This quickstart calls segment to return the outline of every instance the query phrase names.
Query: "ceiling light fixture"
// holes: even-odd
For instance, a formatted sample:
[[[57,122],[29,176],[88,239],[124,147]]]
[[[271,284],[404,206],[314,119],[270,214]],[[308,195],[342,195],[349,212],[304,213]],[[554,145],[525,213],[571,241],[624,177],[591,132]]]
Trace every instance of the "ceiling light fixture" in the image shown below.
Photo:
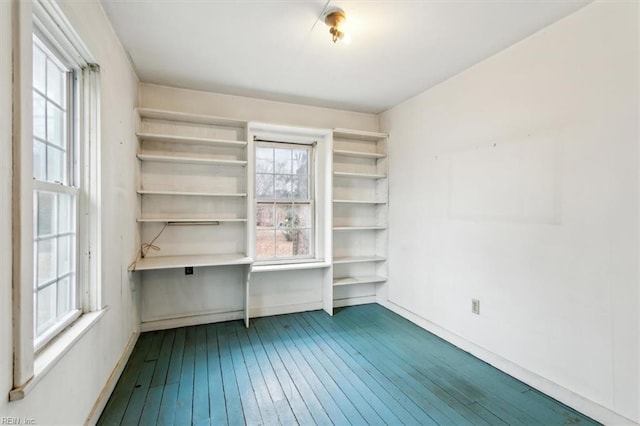
[[[325,24],[330,27],[329,31],[332,36],[332,40],[335,44],[339,40],[348,45],[351,41],[351,38],[349,34],[345,33],[342,27],[346,20],[346,15],[342,9],[334,9],[329,11],[328,11],[324,18]]]

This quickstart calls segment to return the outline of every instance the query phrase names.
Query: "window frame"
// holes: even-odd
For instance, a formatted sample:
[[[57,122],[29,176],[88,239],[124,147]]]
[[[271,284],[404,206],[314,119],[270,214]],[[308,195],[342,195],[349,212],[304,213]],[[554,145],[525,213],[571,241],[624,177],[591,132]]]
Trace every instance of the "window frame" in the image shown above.
[[[45,159],[45,181],[33,177],[33,214],[34,298],[33,302],[34,306],[34,349],[36,353],[77,319],[83,313],[80,296],[82,288],[78,273],[80,263],[79,242],[82,231],[79,219],[79,207],[82,194],[81,179],[82,161],[79,130],[81,125],[79,111],[81,104],[79,98],[80,91],[78,75],[81,71],[78,64],[71,64],[35,26],[32,34],[33,40],[32,47],[40,49],[45,56],[45,64],[50,60],[65,72],[66,85],[63,105],[50,98],[47,93],[43,93],[32,83],[32,91],[43,97],[46,105],[50,102],[56,107],[65,107],[64,153],[63,182],[47,180],[48,163]],[[37,317],[39,312],[38,293],[45,288],[39,289],[38,276],[38,254],[37,245],[41,239],[37,231],[39,216],[39,210],[37,201],[38,195],[43,192],[56,195],[56,200],[61,195],[73,196],[73,226],[68,234],[73,236],[73,270],[67,274],[74,277],[69,288],[73,291],[70,302],[71,309],[55,319],[49,327],[38,333]],[[47,151],[50,144],[54,150],[59,148],[49,141],[48,131],[44,139],[36,135],[32,136],[34,147],[37,142],[44,143]],[[56,252],[56,274],[47,287],[57,285],[63,277],[57,273],[59,258]],[[61,233],[57,232],[48,240],[58,242]],[[48,65],[45,65],[45,85],[48,84]],[[48,127],[48,113],[45,113],[45,122]],[[56,292],[56,311],[58,302],[58,296]],[[56,213],[60,210],[56,202]],[[32,69],[36,66],[32,62]]]
[[[13,71],[13,175],[12,185],[13,197],[12,273],[13,325],[13,388],[9,394],[9,401],[22,399],[85,332],[101,318],[106,309],[102,303],[101,266],[101,244],[100,207],[101,203],[100,118],[100,72],[94,58],[56,2],[45,0],[35,0],[31,2],[15,2],[14,33],[15,41]],[[34,183],[33,175],[33,38],[35,33],[59,53],[66,63],[75,64],[77,91],[74,107],[79,121],[73,128],[81,142],[74,154],[78,172],[74,178],[77,185],[83,188],[76,200],[76,223],[82,231],[76,238],[76,274],[82,286],[75,296],[80,308],[78,317],[63,326],[57,335],[37,350],[34,346],[35,331],[34,280],[34,189],[40,185],[56,185],[51,183]]]
[[[274,177],[274,194],[273,198],[259,198],[257,194],[253,194],[255,198],[254,205],[257,215],[258,205],[264,204],[273,206],[274,234],[275,236],[279,230],[276,224],[277,219],[277,209],[278,205],[289,205],[294,206],[297,204],[309,206],[310,214],[310,225],[301,229],[309,229],[310,233],[309,254],[288,256],[277,256],[277,247],[274,240],[274,256],[270,257],[259,257],[257,251],[258,240],[257,235],[258,231],[266,229],[259,229],[256,222],[255,228],[256,238],[254,248],[256,252],[255,261],[261,264],[283,264],[307,262],[316,259],[316,203],[315,199],[316,193],[315,189],[316,175],[315,160],[316,142],[310,143],[304,143],[285,141],[277,141],[260,139],[256,138],[254,141],[255,145],[255,152],[253,156],[253,161],[257,164],[257,149],[261,147],[268,147],[276,149],[302,150],[303,149],[307,151],[307,196],[306,200],[298,200],[291,198],[282,198],[276,197],[275,190],[275,177],[280,174],[274,172],[270,174]],[[255,182],[259,173],[255,168],[253,174],[253,180]]]
[[[248,199],[247,204],[247,226],[246,243],[248,257],[253,258],[252,271],[269,270],[263,268],[278,267],[278,270],[298,269],[307,265],[311,268],[329,266],[332,258],[332,216],[333,204],[332,183],[333,133],[331,129],[322,128],[298,127],[260,122],[248,122],[247,127],[248,150],[247,155],[248,162],[246,170]],[[313,151],[312,170],[314,178],[313,192],[314,206],[314,257],[302,259],[287,260],[255,261],[257,221],[255,194],[255,146],[257,140],[276,141],[283,143],[292,143],[304,145],[316,144]]]

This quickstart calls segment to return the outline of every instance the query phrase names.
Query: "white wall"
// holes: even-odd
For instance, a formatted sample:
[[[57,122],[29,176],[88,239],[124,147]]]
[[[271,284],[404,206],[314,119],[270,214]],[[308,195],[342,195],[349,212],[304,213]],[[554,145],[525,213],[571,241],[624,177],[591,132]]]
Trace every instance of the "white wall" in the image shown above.
[[[596,2],[451,79],[391,109],[381,116],[381,130],[390,132],[390,305],[425,325],[478,350],[489,360],[500,360],[512,372],[529,381],[541,377],[552,394],[610,422],[607,409],[640,422],[639,361],[639,135],[638,2]],[[471,314],[471,298],[480,298],[480,316]],[[582,397],[596,403],[582,404]]]
[[[185,276],[182,269],[143,272],[141,299],[142,329],[163,328],[182,325],[241,318],[243,300],[241,267],[210,268],[196,268],[192,276]],[[139,106],[143,107],[210,115],[277,124],[322,128],[345,128],[378,131],[378,117],[374,115],[225,95],[146,84],[141,84]],[[252,273],[250,298],[251,316],[271,315],[281,313],[322,308],[322,272],[318,270]],[[362,287],[347,295],[356,300],[360,296],[376,295],[374,287]]]
[[[134,125],[133,111],[137,101],[138,81],[128,62],[127,58],[98,1],[60,1],[61,8],[101,66],[102,173],[102,279],[104,296],[103,301],[109,308],[105,315],[72,347],[23,400],[9,403],[7,397],[11,387],[12,365],[11,296],[10,258],[11,244],[8,223],[10,217],[11,199],[8,182],[11,153],[11,135],[10,116],[7,111],[11,106],[7,91],[11,86],[10,63],[11,52],[7,49],[12,40],[11,15],[12,2],[0,1],[1,36],[0,79],[1,97],[0,132],[0,245],[0,348],[0,416],[12,416],[32,418],[39,424],[80,424],[85,421],[108,378],[123,353],[126,345],[139,328],[136,286],[134,279],[127,274],[127,265],[136,249],[138,236],[135,224],[136,200],[135,196],[136,172]]]

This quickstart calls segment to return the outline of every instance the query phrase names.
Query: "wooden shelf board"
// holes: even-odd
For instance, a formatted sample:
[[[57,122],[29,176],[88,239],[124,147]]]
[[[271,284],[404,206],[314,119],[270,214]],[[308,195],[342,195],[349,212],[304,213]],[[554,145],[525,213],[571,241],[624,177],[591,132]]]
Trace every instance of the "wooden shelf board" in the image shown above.
[[[372,230],[384,230],[388,228],[385,226],[339,226],[332,229],[335,231],[353,231]]]
[[[163,218],[138,218],[136,222],[143,223],[162,223],[166,222],[173,223],[197,223],[220,222],[220,223],[227,222],[247,222],[247,218],[170,218],[167,217]]]
[[[334,202],[332,203],[339,204],[387,204],[387,202],[386,201],[366,200],[343,200],[345,199],[340,200],[336,199],[332,201]]]
[[[353,263],[374,262],[380,262],[388,260],[386,257],[374,256],[353,256],[351,257],[337,257],[333,259],[333,264],[346,264]]]
[[[354,178],[369,179],[382,179],[387,177],[386,175],[378,174],[369,174],[359,173],[339,172],[335,172],[332,174],[336,177]]]
[[[243,265],[253,263],[252,259],[241,253],[233,253],[229,254],[203,255],[157,256],[159,257],[146,257],[138,261],[135,265],[130,268],[131,271],[136,271],[166,269],[188,267],[222,266],[229,265]]]
[[[384,282],[388,279],[380,276],[360,276],[358,277],[345,277],[333,278],[333,285],[335,286],[352,285],[356,284],[375,283]]]
[[[142,161],[162,162],[171,163],[201,164],[227,166],[246,166],[247,161],[229,160],[223,160],[206,158],[190,157],[165,155],[145,154],[138,154],[137,157]]]
[[[247,123],[246,121],[228,118],[196,114],[180,112],[146,108],[137,108],[136,110],[141,118],[145,118],[180,122],[200,124],[206,124],[230,127],[244,128]]]
[[[333,128],[333,134],[334,138],[339,138],[360,140],[371,141],[376,141],[387,138],[388,134],[384,133],[367,131],[355,130],[351,129]]]
[[[138,138],[142,140],[177,143],[203,145],[225,147],[223,146],[232,147],[245,147],[248,143],[245,141],[241,141],[220,139],[199,137],[182,136],[165,134],[137,133]]]
[[[180,196],[190,196],[213,197],[235,197],[242,198],[248,195],[245,193],[219,193],[197,192],[175,191],[149,190],[138,190],[137,193],[141,195],[157,195]]]
[[[336,155],[351,157],[363,158],[378,159],[385,158],[386,156],[385,154],[356,151],[340,150],[335,150],[332,152]]]

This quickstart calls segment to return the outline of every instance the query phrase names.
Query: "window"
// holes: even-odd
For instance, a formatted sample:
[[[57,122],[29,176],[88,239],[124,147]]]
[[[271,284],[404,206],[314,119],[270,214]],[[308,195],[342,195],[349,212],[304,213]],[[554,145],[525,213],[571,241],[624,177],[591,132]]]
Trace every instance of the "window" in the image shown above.
[[[76,254],[77,248],[77,234],[78,170],[76,158],[75,105],[74,71],[64,63],[61,55],[57,54],[34,34],[33,41],[33,203],[34,302],[34,347],[39,348],[80,314],[78,299],[77,270]]]
[[[278,260],[314,258],[314,234],[313,165],[313,145],[300,145],[288,143],[257,142],[255,163],[256,213],[256,260]]]

